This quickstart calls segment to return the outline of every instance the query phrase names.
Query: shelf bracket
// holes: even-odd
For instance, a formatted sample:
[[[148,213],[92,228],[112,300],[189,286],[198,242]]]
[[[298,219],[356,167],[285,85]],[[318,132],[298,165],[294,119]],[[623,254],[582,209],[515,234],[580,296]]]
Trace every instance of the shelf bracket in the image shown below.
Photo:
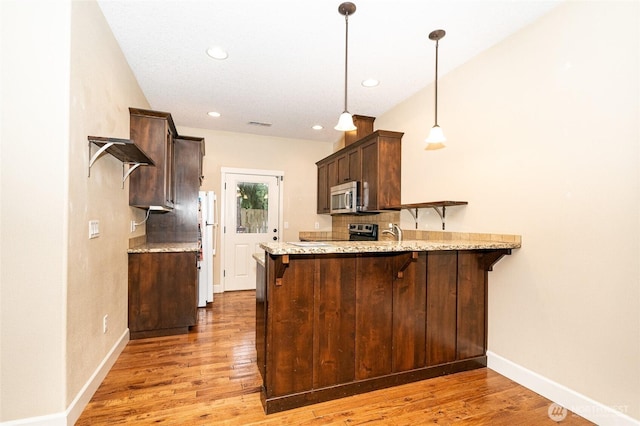
[[[446,206],[441,206],[442,211],[436,206],[429,206],[434,209],[440,218],[442,223],[442,230],[445,230],[445,224]],[[411,215],[414,218],[415,226],[416,231],[418,228],[418,222],[419,208],[412,209],[410,208],[408,209],[407,209]]]
[[[441,210],[436,206],[432,206],[432,207],[436,212],[439,216],[441,220],[442,224],[442,230],[445,230],[445,224],[446,210],[446,206],[443,205],[441,208],[443,210],[439,211]]]
[[[107,150],[112,146],[121,143],[111,142],[106,143],[101,147],[100,147],[92,157],[91,152],[91,146],[92,142],[93,141],[89,140],[89,160],[88,173],[88,177],[90,177],[90,174],[91,168],[97,159],[98,158],[99,158],[101,154]]]
[[[415,229],[418,230],[418,214],[419,210],[418,208],[412,209],[408,208],[410,209],[407,209],[411,215],[414,219],[415,225]]]
[[[282,279],[284,275],[285,270],[289,265],[290,260],[288,254],[280,256],[275,257],[275,286],[282,286]]]
[[[124,183],[129,176],[134,170],[143,165],[147,165],[148,164],[140,163],[134,163],[126,162],[128,163],[123,163],[122,167],[123,167],[122,187],[124,190]],[[125,164],[130,166],[126,172],[125,171]]]
[[[496,250],[487,252],[482,255],[483,266],[486,271],[492,271],[494,266],[502,257],[506,255],[510,255],[512,251],[511,249],[500,249]]]
[[[404,276],[404,272],[411,263],[416,262],[417,262],[419,254],[418,252],[412,252],[407,255],[407,257],[397,273],[397,278],[401,280]]]

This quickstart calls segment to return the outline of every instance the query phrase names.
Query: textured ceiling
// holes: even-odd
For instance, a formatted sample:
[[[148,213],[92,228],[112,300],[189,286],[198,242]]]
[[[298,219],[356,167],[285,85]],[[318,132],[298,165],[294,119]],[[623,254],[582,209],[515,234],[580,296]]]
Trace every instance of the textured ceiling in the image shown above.
[[[152,109],[171,112],[175,122],[181,126],[331,142],[338,140],[342,134],[333,129],[343,108],[345,20],[338,12],[339,0],[286,0],[130,1],[98,0],[99,4]],[[433,29],[444,29],[448,34],[439,42],[439,78],[549,11],[561,1],[525,0],[459,1],[453,0],[356,0],[357,11],[349,19],[349,51],[348,108],[351,113],[377,117],[434,81],[435,44],[427,36]],[[220,61],[207,57],[206,50],[212,46],[222,46],[229,52],[228,60]],[[379,87],[365,88],[359,83],[368,77],[380,80]],[[254,126],[248,122],[272,123],[270,127]],[[222,115],[214,119],[206,114],[215,110]],[[318,131],[310,129],[315,124],[321,124],[325,129]]]

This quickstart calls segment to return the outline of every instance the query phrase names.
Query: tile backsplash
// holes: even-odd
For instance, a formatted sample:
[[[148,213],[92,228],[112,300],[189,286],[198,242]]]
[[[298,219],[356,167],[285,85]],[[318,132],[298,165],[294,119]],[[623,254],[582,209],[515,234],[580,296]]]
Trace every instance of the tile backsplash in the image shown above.
[[[334,240],[340,239],[345,240],[349,240],[348,225],[352,223],[369,223],[378,224],[379,230],[379,239],[393,238],[391,236],[385,235],[381,235],[382,230],[387,229],[390,222],[391,223],[400,224],[400,211],[391,211],[377,214],[365,215],[350,215],[346,214],[342,215],[336,215],[332,216],[332,230]]]
[[[318,231],[300,232],[298,237],[302,240],[316,241],[349,240],[348,225],[352,223],[371,223],[378,224],[379,228],[379,240],[391,240],[395,238],[387,234],[382,234],[382,230],[387,229],[390,222],[398,224],[400,220],[400,212],[394,211],[371,215],[334,215],[332,218],[332,231]],[[465,240],[480,241],[513,242],[521,243],[521,235],[505,234],[477,233],[434,231],[403,229],[403,236],[405,240]]]

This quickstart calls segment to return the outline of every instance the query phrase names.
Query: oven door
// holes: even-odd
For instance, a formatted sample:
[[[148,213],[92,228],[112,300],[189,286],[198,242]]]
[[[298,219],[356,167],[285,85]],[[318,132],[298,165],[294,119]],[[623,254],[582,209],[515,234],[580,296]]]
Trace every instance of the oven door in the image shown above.
[[[330,214],[349,213],[354,213],[358,211],[358,182],[349,182],[344,184],[338,185],[331,188],[330,209]]]

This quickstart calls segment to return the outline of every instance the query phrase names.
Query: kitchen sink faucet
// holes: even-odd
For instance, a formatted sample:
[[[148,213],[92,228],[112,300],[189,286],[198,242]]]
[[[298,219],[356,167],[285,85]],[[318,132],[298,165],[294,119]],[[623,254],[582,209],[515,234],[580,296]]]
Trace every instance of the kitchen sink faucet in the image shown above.
[[[393,235],[396,239],[397,243],[402,241],[402,231],[400,227],[396,224],[389,223],[389,229],[385,230],[382,231],[383,234],[387,233]]]

